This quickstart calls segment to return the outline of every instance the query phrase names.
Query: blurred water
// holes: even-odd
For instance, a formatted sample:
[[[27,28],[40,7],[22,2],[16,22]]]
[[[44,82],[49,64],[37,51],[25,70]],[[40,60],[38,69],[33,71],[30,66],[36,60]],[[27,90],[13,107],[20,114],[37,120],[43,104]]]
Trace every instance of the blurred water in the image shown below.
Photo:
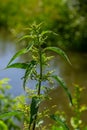
[[[9,78],[10,80],[9,84],[12,86],[11,92],[14,96],[21,95],[19,94],[23,93],[22,85],[22,81],[21,78],[24,72],[23,70],[15,69],[5,69],[5,68],[12,56],[13,55],[15,54],[16,50],[16,43],[15,45],[13,39],[12,41],[10,37],[8,37],[8,35],[4,33],[0,33],[0,79],[5,78]],[[17,61],[21,60],[19,59],[15,60]]]

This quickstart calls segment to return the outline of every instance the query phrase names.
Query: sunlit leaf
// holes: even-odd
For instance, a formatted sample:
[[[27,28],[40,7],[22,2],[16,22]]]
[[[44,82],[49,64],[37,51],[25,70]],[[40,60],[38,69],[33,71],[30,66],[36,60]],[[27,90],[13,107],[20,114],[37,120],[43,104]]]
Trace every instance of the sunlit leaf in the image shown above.
[[[7,68],[16,68],[25,69],[29,66],[28,65],[27,63],[13,63],[15,64],[8,65]]]
[[[72,102],[72,98],[67,86],[66,86],[65,82],[58,76],[54,75],[52,77],[56,80],[65,91],[69,99],[71,104],[74,104]]]
[[[82,112],[87,110],[87,106],[85,105],[83,105],[81,106],[79,111]]]
[[[64,121],[62,121],[62,119],[58,116],[53,114],[53,115],[50,116],[51,118],[61,125],[64,129],[65,130],[69,130],[68,126],[66,125]]]
[[[50,50],[56,53],[61,56],[66,60],[67,60],[70,65],[71,63],[69,59],[65,53],[64,51],[57,47],[47,47],[42,51]]]
[[[1,80],[0,81],[0,86],[4,84],[6,84],[11,80],[9,78],[5,78]]]
[[[77,127],[80,126],[82,124],[82,120],[79,119],[78,121],[77,117],[71,117],[71,118],[70,122],[72,127],[75,129],[79,128]]]
[[[46,34],[51,33],[51,31],[44,31],[41,33],[41,37],[42,36]]]
[[[2,121],[0,119],[0,130],[8,130],[8,128],[6,124]]]

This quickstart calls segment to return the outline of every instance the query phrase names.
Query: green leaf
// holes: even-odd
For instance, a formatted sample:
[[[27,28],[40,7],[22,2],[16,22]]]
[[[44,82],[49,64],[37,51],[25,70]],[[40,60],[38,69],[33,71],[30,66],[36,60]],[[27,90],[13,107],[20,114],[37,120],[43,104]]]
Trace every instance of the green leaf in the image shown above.
[[[65,53],[64,51],[57,47],[47,47],[42,51],[50,50],[57,53],[57,54],[61,56],[66,60],[67,60],[70,65],[71,65],[71,63],[69,59]]]
[[[25,35],[19,39],[18,42],[19,42],[27,38],[33,39],[37,36],[33,35]]]
[[[11,112],[1,113],[0,115],[0,119],[7,117],[9,117],[14,116],[19,114],[23,114],[23,112],[19,111],[13,111]]]
[[[8,130],[8,128],[6,124],[2,121],[0,119],[0,130]]]
[[[23,78],[24,78],[23,85],[24,90],[25,90],[25,86],[28,79],[29,78],[31,77],[32,73],[33,70],[35,65],[37,64],[36,61],[32,60],[28,65],[28,67],[26,69],[25,74]]]
[[[41,36],[45,36],[43,35],[48,34],[52,32],[50,31],[43,31],[41,34]]]
[[[23,49],[19,51],[12,57],[7,66],[8,68],[8,65],[18,57],[21,55],[26,53],[27,51],[26,47],[25,49]]]
[[[12,63],[15,59],[21,55],[26,53],[32,48],[33,44],[29,46],[28,47],[23,49],[19,51],[12,57],[7,66],[8,68],[8,65]]]
[[[58,76],[54,75],[52,77],[56,80],[65,91],[69,99],[71,104],[73,105],[72,100],[72,98],[67,86],[66,86],[65,82]]]
[[[59,35],[57,34],[52,31],[46,30],[48,31],[42,31],[41,36],[45,36],[43,35],[48,34]]]
[[[51,118],[61,125],[64,129],[65,130],[69,130],[68,126],[66,125],[64,121],[62,121],[60,117],[56,115],[55,116],[54,114],[50,116]]]
[[[25,69],[29,66],[28,65],[27,63],[13,63],[15,64],[8,65],[7,68],[16,68]]]
[[[34,120],[35,122],[36,118],[39,106],[40,102],[40,98],[39,98],[35,96],[35,97],[32,98],[32,100],[30,108],[30,119],[29,130],[31,126],[31,125],[33,122]]]

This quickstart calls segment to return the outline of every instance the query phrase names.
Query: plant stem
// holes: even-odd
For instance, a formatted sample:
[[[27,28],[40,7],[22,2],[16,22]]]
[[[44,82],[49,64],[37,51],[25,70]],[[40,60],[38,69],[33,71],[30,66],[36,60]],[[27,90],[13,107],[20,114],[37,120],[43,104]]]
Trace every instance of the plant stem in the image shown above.
[[[41,46],[39,41],[39,37],[37,35],[39,47],[39,57],[40,69],[40,75],[38,83],[39,81],[38,85],[39,83],[38,87],[38,90],[37,95],[40,96],[41,89],[42,77],[42,57]],[[33,127],[32,130],[35,130],[36,123],[37,117],[37,113],[36,115],[33,123]],[[38,108],[39,110],[39,105]]]
[[[35,130],[36,123],[37,117],[37,113],[34,120],[34,121],[32,130]]]
[[[42,57],[41,46],[39,48],[39,56],[40,60],[39,58],[40,62],[40,73],[39,84],[38,91],[38,95],[40,95],[41,86],[42,78]]]

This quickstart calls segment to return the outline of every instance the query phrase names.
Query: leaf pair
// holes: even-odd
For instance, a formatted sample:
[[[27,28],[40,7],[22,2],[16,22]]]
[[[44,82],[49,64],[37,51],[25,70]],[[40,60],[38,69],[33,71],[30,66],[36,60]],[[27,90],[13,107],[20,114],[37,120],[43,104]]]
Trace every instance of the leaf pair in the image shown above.
[[[33,46],[33,44],[32,44],[26,48],[23,49],[17,52],[11,59],[8,64],[6,68],[18,68],[25,69],[27,67],[23,67],[27,65],[25,63],[21,64],[23,63],[19,63],[11,64],[14,60],[20,56],[29,52]]]

